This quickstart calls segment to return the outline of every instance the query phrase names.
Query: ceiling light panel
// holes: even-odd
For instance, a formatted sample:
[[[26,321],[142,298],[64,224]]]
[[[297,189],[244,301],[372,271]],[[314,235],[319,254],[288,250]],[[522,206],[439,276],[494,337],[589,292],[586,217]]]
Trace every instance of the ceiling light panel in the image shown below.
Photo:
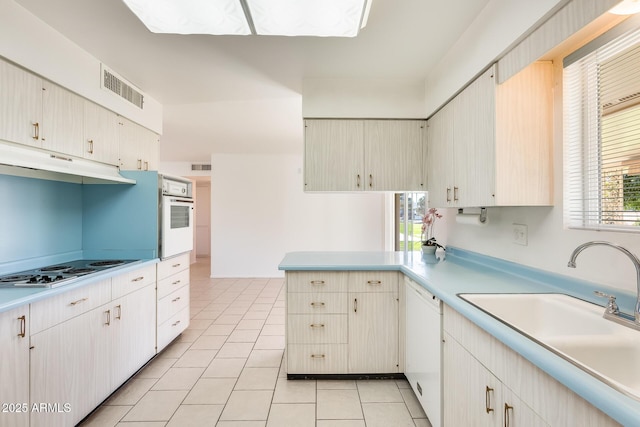
[[[366,22],[365,15],[365,8],[367,8],[367,0],[245,0],[249,7],[256,33],[261,35],[353,37],[357,36],[362,23]]]
[[[221,35],[225,34],[242,35],[251,34],[241,3],[237,0],[142,0],[122,0],[145,25],[151,31],[155,33],[196,34],[204,34]]]
[[[616,6],[610,10],[610,13],[621,15],[629,15],[633,14],[640,13],[640,0],[624,0]]]

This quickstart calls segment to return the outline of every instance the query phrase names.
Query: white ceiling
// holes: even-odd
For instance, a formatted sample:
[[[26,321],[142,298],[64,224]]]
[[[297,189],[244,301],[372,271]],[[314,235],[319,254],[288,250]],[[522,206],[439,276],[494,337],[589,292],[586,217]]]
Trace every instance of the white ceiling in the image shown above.
[[[164,108],[161,161],[209,162],[211,153],[302,153],[302,81],[306,78],[356,79],[360,78],[393,79],[421,82],[488,2],[483,0],[374,0],[367,25],[356,38],[313,38],[309,37],[168,35],[150,33],[120,0],[16,0],[16,1],[161,103]]]

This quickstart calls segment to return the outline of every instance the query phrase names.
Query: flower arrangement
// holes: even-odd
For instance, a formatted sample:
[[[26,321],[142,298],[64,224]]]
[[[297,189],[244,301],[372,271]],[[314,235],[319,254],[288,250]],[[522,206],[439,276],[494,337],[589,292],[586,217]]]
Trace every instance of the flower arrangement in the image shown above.
[[[438,218],[442,218],[442,215],[438,213],[436,208],[430,208],[423,217],[422,222],[422,229],[421,238],[423,246],[435,246],[437,250],[438,246],[439,247],[444,249],[444,247],[436,242],[436,239],[433,235],[433,229],[435,222]]]

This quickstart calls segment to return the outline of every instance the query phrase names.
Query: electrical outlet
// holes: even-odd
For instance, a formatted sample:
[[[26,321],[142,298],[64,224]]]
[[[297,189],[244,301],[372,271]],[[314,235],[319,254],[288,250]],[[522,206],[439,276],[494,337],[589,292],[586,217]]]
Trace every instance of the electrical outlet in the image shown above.
[[[528,242],[528,229],[527,225],[513,223],[512,236],[513,243],[525,246],[527,246]]]

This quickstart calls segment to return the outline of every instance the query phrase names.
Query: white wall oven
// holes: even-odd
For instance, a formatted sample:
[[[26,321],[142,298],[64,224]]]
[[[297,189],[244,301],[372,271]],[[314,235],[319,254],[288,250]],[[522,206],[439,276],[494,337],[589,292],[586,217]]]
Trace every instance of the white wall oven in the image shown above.
[[[164,175],[160,175],[160,216],[159,223],[160,227],[159,252],[162,259],[168,258],[193,250],[194,214],[194,202],[192,190],[192,182],[184,178]]]

